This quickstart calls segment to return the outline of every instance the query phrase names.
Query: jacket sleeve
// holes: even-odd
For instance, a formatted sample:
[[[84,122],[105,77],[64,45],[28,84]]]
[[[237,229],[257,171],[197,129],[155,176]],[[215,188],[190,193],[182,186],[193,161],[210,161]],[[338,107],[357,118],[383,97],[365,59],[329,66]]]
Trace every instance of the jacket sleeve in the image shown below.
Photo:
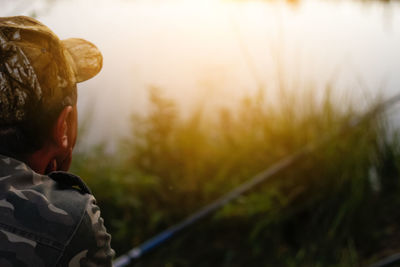
[[[107,232],[103,220],[100,215],[100,209],[96,204],[96,200],[91,194],[81,221],[60,259],[58,266],[79,267],[93,266],[110,267],[112,266],[112,260],[115,254],[114,250],[110,246],[111,236]]]

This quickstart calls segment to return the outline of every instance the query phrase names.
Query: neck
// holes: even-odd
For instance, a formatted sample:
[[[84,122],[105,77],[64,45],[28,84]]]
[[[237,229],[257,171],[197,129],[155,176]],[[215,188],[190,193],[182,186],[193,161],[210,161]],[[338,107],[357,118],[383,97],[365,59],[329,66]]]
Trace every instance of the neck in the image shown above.
[[[28,156],[25,162],[31,169],[40,174],[46,174],[57,169],[57,167],[53,156],[48,149],[41,149]]]

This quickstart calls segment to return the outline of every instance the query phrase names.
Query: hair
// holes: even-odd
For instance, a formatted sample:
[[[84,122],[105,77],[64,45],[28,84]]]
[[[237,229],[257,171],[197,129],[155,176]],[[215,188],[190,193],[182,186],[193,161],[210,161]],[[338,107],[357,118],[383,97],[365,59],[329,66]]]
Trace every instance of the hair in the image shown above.
[[[23,160],[28,156],[41,148],[45,143],[45,142],[50,136],[51,129],[55,122],[56,118],[50,118],[50,116],[44,116],[44,118],[39,118],[35,120],[31,120],[22,122],[17,124],[5,126],[0,126],[0,154],[16,158],[16,159]]]
[[[25,120],[24,121],[8,125],[0,125],[0,154],[20,160],[25,161],[29,155],[42,148],[49,139],[51,134],[51,131],[62,110],[67,106],[71,106],[76,104],[76,88],[69,97],[68,95],[61,104],[50,112],[39,109]]]

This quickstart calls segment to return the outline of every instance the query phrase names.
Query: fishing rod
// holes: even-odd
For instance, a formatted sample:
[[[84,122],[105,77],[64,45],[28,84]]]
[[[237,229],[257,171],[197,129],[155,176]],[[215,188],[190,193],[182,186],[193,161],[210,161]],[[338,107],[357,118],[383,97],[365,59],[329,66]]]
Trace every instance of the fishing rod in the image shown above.
[[[185,219],[181,222],[165,230],[138,246],[132,249],[125,254],[117,258],[114,262],[114,267],[123,267],[140,258],[144,255],[158,247],[185,229],[229,203],[256,186],[264,182],[271,177],[295,163],[305,155],[315,150],[321,146],[328,143],[336,135],[345,133],[347,131],[354,128],[380,114],[388,108],[400,101],[400,93],[399,93],[378,104],[363,115],[352,119],[347,123],[335,134],[326,135],[314,142],[307,144],[295,152],[287,156],[273,164],[269,167],[256,175],[248,181],[243,183],[218,199],[202,208]],[[377,266],[382,267],[386,265],[377,265]]]
[[[400,253],[396,253],[381,260],[369,266],[370,267],[382,267],[389,266],[393,264],[398,263],[400,262]]]

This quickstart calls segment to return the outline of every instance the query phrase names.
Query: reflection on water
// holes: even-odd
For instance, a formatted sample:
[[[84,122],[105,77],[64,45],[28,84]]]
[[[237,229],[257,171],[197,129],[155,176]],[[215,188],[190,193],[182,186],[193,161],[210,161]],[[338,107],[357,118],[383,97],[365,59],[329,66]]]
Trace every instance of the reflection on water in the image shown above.
[[[201,105],[208,107],[231,105],[244,95],[254,94],[261,86],[270,102],[276,99],[278,90],[283,85],[293,93],[301,93],[312,84],[319,94],[328,81],[335,86],[337,95],[355,95],[360,98],[367,93],[373,95],[383,88],[385,94],[392,95],[400,86],[400,77],[397,72],[400,68],[400,17],[395,15],[400,11],[400,3],[385,4],[377,1],[364,2],[352,1],[324,1],[310,0],[291,3],[271,1],[145,1],[69,0],[56,2],[47,12],[38,13],[38,18],[56,32],[61,38],[82,37],[92,41],[101,49],[104,55],[104,69],[98,77],[81,85],[79,107],[83,117],[93,108],[92,128],[90,134],[90,142],[118,137],[128,128],[128,118],[132,112],[146,111],[148,87],[153,86],[161,88],[166,96],[177,100],[184,111]],[[13,12],[11,8],[0,12]]]

